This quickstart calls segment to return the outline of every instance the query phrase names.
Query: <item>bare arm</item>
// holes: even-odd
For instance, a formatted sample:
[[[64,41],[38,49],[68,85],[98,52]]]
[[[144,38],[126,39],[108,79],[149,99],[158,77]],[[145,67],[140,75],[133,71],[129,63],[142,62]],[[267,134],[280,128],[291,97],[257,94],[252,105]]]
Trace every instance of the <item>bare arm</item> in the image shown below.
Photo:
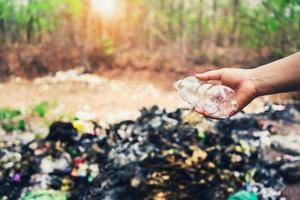
[[[253,69],[253,75],[252,80],[256,86],[257,91],[259,96],[276,93],[292,91],[300,89],[300,52],[299,52],[279,60],[262,66],[257,68]]]
[[[235,98],[239,104],[238,109],[234,114],[243,109],[247,105],[254,99],[259,96],[278,93],[291,91],[300,90],[300,52],[274,62],[264,65],[254,69],[238,69],[226,68],[218,70],[210,71],[200,74],[194,75],[201,80],[205,81],[212,80],[217,80],[221,81],[224,85],[228,86],[235,90]]]

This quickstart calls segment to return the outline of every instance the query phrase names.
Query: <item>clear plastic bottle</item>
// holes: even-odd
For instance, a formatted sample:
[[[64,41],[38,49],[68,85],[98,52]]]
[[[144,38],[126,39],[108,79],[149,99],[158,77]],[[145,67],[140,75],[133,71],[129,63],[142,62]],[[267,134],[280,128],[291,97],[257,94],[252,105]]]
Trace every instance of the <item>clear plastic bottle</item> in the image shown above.
[[[202,82],[193,76],[190,76],[176,82],[176,88],[180,94],[183,100],[207,114],[209,116],[215,118],[228,118],[232,112],[234,112],[237,108],[237,103],[234,97],[234,90],[226,86],[222,85],[214,84],[206,82]]]

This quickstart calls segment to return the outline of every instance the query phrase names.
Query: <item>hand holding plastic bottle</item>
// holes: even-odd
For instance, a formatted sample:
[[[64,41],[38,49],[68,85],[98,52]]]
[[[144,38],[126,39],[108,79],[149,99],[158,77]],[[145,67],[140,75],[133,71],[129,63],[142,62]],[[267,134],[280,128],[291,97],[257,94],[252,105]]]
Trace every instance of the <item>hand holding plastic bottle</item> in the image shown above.
[[[233,69],[223,68],[223,69],[205,72],[205,73],[195,75],[199,80],[204,81],[219,81],[224,85],[234,90],[235,94],[234,93],[234,98],[236,101],[237,105],[237,109],[233,110],[229,113],[229,117],[230,116],[238,112],[258,96],[258,93],[255,84],[254,84],[252,79],[253,75],[253,71],[252,71],[248,69]],[[200,108],[196,107],[195,110],[199,113],[209,117],[215,117],[213,116],[212,116],[204,110]]]
[[[285,92],[300,90],[300,52],[298,52],[289,56],[271,63],[252,69],[240,69],[226,68],[218,70],[210,71],[200,74],[195,75],[199,80],[204,82],[214,80],[220,81],[223,85],[228,87],[234,90],[234,98],[237,104],[237,108],[227,115],[231,116],[241,110],[253,100],[257,97],[260,96],[278,93]],[[203,114],[208,117],[215,117],[201,109],[197,108],[196,111],[201,114]]]

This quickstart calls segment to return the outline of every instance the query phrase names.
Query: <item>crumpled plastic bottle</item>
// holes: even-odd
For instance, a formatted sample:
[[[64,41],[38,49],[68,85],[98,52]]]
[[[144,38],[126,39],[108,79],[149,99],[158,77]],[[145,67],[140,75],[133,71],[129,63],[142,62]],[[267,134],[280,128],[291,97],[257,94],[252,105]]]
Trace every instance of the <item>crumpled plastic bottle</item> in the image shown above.
[[[226,86],[222,85],[215,84],[207,82],[203,82],[192,76],[190,76],[176,82],[176,88],[183,100],[195,107],[199,109],[204,113],[209,116],[215,118],[228,118],[233,112],[237,110],[237,103],[234,98],[234,94],[235,94],[234,90]]]

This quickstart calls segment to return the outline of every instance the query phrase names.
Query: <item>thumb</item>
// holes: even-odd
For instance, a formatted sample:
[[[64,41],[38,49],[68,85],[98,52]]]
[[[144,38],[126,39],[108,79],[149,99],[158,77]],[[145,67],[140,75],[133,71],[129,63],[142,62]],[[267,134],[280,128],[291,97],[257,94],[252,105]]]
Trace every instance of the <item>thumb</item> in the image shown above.
[[[200,80],[204,81],[215,80],[220,80],[223,73],[223,69],[219,69],[221,70],[215,70],[206,72],[199,74],[197,74],[194,76]]]

